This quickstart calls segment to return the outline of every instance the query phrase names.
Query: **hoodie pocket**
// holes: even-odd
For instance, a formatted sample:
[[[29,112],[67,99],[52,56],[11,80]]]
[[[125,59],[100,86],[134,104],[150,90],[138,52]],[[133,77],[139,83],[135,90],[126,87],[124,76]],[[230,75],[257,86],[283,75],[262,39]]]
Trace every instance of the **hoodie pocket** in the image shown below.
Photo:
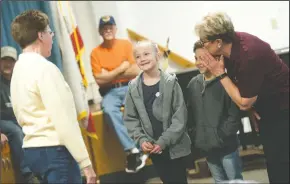
[[[219,143],[219,146],[222,147],[223,146],[224,142],[220,136],[219,136],[218,132],[218,128],[215,128],[215,134],[217,139]]]
[[[205,144],[205,131],[204,129],[205,127],[198,125],[194,128],[193,133],[191,136],[192,136],[192,139],[194,139],[194,146],[198,148],[203,148]]]
[[[205,127],[205,141],[207,149],[220,148],[222,147],[223,143],[219,136],[218,136],[217,132],[217,128],[215,127]]]
[[[181,137],[179,141],[175,144],[174,145],[170,145],[171,152],[175,155],[173,156],[183,157],[181,156],[186,156],[186,154],[190,152],[191,148],[191,141],[189,135],[185,132]]]

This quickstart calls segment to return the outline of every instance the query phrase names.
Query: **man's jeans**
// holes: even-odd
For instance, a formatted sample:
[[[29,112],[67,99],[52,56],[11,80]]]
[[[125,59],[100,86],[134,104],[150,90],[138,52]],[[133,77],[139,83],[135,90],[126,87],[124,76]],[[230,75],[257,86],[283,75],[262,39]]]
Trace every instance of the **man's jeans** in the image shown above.
[[[23,152],[22,146],[23,142],[24,134],[21,127],[20,127],[16,121],[10,120],[0,120],[0,128],[2,133],[6,135],[9,141],[9,144],[11,155],[13,167],[14,170],[16,175],[16,179],[19,180],[25,175],[29,173],[31,173],[30,169],[26,166],[23,160],[24,153]]]
[[[238,179],[243,180],[242,171],[242,165],[238,150],[236,150],[236,151],[222,157],[215,157],[213,156],[207,157],[207,162],[212,175],[215,181],[215,183],[223,182],[229,180],[236,180]]]
[[[128,86],[122,86],[124,87],[115,88],[111,89],[104,97],[102,102],[102,106],[104,114],[104,117],[106,122],[110,122],[114,128],[117,135],[125,151],[127,151],[135,147],[136,147],[133,140],[129,137],[128,133],[123,121],[123,115],[121,111],[120,110],[121,106],[124,105],[125,99],[126,94],[128,90]]]
[[[42,147],[28,148],[24,148],[24,155],[25,161],[36,177],[43,183],[73,183],[77,184],[77,183],[81,184],[82,182],[80,170],[78,164],[68,151],[65,146],[53,146],[51,147]]]

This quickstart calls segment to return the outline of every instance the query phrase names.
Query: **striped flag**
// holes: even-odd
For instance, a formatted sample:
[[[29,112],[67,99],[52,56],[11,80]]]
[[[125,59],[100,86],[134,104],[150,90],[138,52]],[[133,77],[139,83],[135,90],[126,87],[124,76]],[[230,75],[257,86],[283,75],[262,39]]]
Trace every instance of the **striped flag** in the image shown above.
[[[85,73],[83,62],[83,58],[84,46],[82,39],[72,12],[71,7],[68,1],[51,1],[51,7],[53,14],[55,24],[56,32],[56,36],[60,45],[62,55],[63,63],[63,74],[72,91],[74,98],[79,122],[83,122],[81,124],[82,127],[87,129],[88,132],[95,132],[91,115],[91,112],[89,111],[88,102],[86,94],[86,89],[88,85],[87,79]]]
[[[71,6],[69,1],[58,1],[58,6],[60,10],[61,16],[62,16],[67,28],[67,30],[70,36],[71,41],[75,55],[76,59],[82,78],[83,83],[86,88],[87,88],[88,84],[87,79],[85,73],[83,62],[83,58],[82,58],[84,51],[84,46],[82,38],[80,34],[79,29],[77,25],[72,11]]]

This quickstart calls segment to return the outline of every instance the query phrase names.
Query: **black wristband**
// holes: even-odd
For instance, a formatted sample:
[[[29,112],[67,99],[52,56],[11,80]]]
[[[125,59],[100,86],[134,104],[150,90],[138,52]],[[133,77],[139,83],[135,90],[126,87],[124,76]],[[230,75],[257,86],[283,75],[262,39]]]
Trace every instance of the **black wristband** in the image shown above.
[[[220,80],[227,76],[227,73],[226,72],[222,74],[217,77],[219,80]]]

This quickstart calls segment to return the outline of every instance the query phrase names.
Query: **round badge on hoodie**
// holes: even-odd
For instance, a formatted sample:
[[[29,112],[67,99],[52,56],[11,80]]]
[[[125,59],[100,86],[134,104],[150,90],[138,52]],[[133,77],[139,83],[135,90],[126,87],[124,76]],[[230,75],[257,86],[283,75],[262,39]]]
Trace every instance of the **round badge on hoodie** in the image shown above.
[[[160,92],[158,92],[154,95],[157,97],[161,96],[160,95]]]

